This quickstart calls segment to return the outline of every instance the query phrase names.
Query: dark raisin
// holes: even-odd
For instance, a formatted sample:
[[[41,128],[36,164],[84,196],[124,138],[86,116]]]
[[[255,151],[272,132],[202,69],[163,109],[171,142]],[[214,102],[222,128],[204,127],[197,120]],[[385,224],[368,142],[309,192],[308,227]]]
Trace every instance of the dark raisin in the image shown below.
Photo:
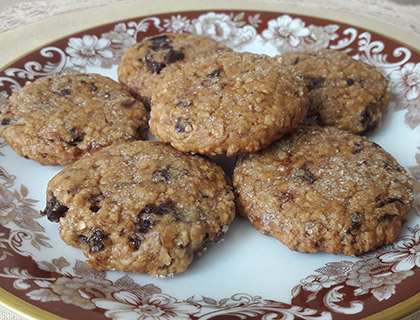
[[[167,65],[174,63],[178,61],[182,61],[184,58],[184,54],[183,52],[174,50],[171,48],[165,56],[165,58],[164,59]]]
[[[88,243],[89,245],[89,241],[87,236],[83,235],[79,235],[78,238],[82,243],[87,245]]]
[[[221,71],[222,70],[219,69],[215,70],[207,76],[212,78],[214,77],[218,77],[220,75]]]
[[[90,85],[90,92],[94,92],[97,91],[98,87],[97,86],[94,82],[91,82]]]
[[[90,152],[98,150],[100,147],[94,143],[89,143],[88,147],[87,148],[88,151]]]
[[[11,122],[11,120],[9,119],[4,119],[1,121],[1,125],[4,126],[6,126],[10,124]]]
[[[304,78],[305,84],[308,90],[318,89],[322,87],[326,79],[327,78],[319,76],[317,77],[306,77]]]
[[[100,208],[99,203],[100,205],[100,201],[103,199],[103,195],[101,194],[92,194],[88,196],[86,200],[91,204],[90,206],[90,210],[93,212],[98,212]]]
[[[384,162],[384,169],[387,170],[395,170],[399,172],[403,171],[402,170],[402,168],[398,165],[394,165],[389,163],[385,161]]]
[[[355,143],[355,144],[352,151],[353,154],[357,154],[363,151],[363,146],[361,144],[357,143]]]
[[[152,215],[158,215],[175,214],[177,213],[176,204],[175,202],[170,199],[158,205],[152,204],[148,204],[141,209],[138,215],[138,217],[144,217],[148,216],[149,217]]]
[[[63,205],[53,196],[49,196],[46,207],[41,213],[42,215],[46,215],[48,219],[49,220],[53,222],[59,222],[60,218],[65,216],[66,212],[70,209],[68,207]]]
[[[321,248],[324,244],[325,243],[325,239],[323,238],[319,239],[315,244],[315,245],[317,248]]]
[[[368,123],[370,122],[372,116],[372,112],[370,106],[367,106],[364,111],[363,110],[360,114],[359,120],[362,125],[366,128]]]
[[[136,227],[139,232],[144,233],[148,232],[149,230],[154,224],[151,220],[151,216],[159,216],[167,214],[174,214],[176,221],[178,217],[177,214],[178,213],[175,206],[175,201],[169,200],[157,206],[154,204],[148,204],[142,208],[137,216],[133,220]]]
[[[103,241],[106,237],[101,229],[97,228],[98,229],[95,229],[93,234],[92,235],[88,240],[88,244],[90,248],[89,251],[91,253],[97,252],[103,249],[104,247],[104,243]]]
[[[346,79],[348,80],[346,81],[348,86],[352,86],[354,84],[354,80],[349,78],[350,79]]]
[[[210,196],[204,193],[200,190],[199,193],[199,197],[202,198],[206,199],[210,197]]]
[[[395,215],[390,214],[386,213],[385,215],[379,217],[377,221],[380,223],[383,222],[388,221],[392,221],[393,218],[395,218]]]
[[[299,63],[300,57],[296,57],[296,58],[293,63],[293,65],[295,65]]]
[[[147,214],[153,214],[156,210],[156,206],[153,204],[147,204],[146,206],[141,209],[139,213],[140,215]]]
[[[304,165],[300,169],[302,172],[301,177],[307,181],[311,184],[312,184],[317,180],[315,176],[313,174],[309,169],[309,168]]]
[[[218,230],[214,240],[212,241],[217,242],[223,237],[223,235],[226,233],[223,230],[223,225],[222,228],[221,226],[219,230]]]
[[[353,214],[352,214],[350,218],[351,225],[350,226],[346,231],[347,234],[350,234],[352,231],[357,230],[361,227],[362,213],[358,212],[357,212]]]
[[[58,94],[63,96],[67,96],[71,94],[71,90],[68,88],[64,88],[66,89],[63,89],[58,92]]]
[[[95,202],[95,203],[100,201],[103,200],[104,197],[102,193],[94,193],[96,194],[91,194],[87,197],[87,201],[91,202],[91,203]]]
[[[152,181],[156,183],[169,183],[172,181],[172,177],[170,173],[169,169],[165,168],[166,169],[156,170],[152,173]]]
[[[401,204],[405,204],[404,203],[401,199],[395,198],[386,198],[382,200],[378,199],[376,199],[377,207],[380,208],[385,206],[386,205],[397,202]]]
[[[141,212],[140,212],[138,216],[133,219],[133,221],[137,230],[142,233],[147,233],[152,226],[152,223],[149,216],[143,216]]]
[[[156,50],[160,48],[164,48],[169,46],[170,41],[168,37],[165,35],[160,35],[162,36],[158,36],[151,38],[147,39],[152,42],[152,46],[148,47],[154,50]]]
[[[192,101],[188,99],[184,99],[186,100],[182,100],[174,107],[186,107],[192,105]]]
[[[214,235],[213,239],[210,239],[210,236],[207,232],[205,235],[199,248],[197,248],[196,252],[200,253],[199,254],[204,252],[203,250],[209,246],[218,242],[222,238],[225,233],[222,230],[222,228],[220,228],[217,233],[217,234]]]
[[[68,142],[69,145],[72,146],[78,146],[76,145],[83,141],[83,138],[81,137],[77,137],[73,139]]]
[[[207,232],[202,240],[201,248],[205,248],[214,243],[213,242],[213,241],[208,238],[210,238],[208,233]]]
[[[132,107],[135,103],[136,102],[134,99],[133,101],[123,102],[121,105],[122,107],[128,109]]]
[[[357,213],[352,214],[351,219],[351,223],[352,225],[357,224],[359,224],[361,222],[362,214],[359,212],[355,212]]]
[[[90,87],[90,92],[94,92],[97,91],[98,87],[97,87],[96,83],[92,82],[89,83]],[[83,85],[87,85],[88,83],[86,81],[82,80],[81,82]]]
[[[91,211],[96,213],[97,212],[100,210],[100,207],[96,205],[94,205],[90,207],[90,209]]]
[[[162,69],[166,67],[166,64],[162,62],[159,62],[151,60],[150,56],[146,56],[145,61],[146,65],[148,69],[151,73],[160,74],[162,70]]]
[[[139,215],[148,215],[152,214],[157,215],[163,215],[168,213],[173,210],[174,210],[175,206],[175,202],[171,200],[165,201],[167,202],[162,203],[158,206],[157,206],[153,204],[148,204],[140,210]]]
[[[183,119],[177,119],[174,127],[176,132],[182,133],[183,132],[187,132],[191,131],[191,124],[189,120]]]
[[[316,179],[314,175],[308,170],[310,169],[304,168],[306,169],[303,178],[308,181],[308,182],[312,184],[313,183],[317,180]]]
[[[226,83],[222,83],[221,85],[221,89],[223,89],[228,85]]]
[[[128,244],[129,244],[130,247],[135,250],[138,250],[141,244],[142,239],[139,234],[134,234],[130,235]]]
[[[288,192],[284,193],[281,193],[281,194],[277,196],[280,201],[280,208],[282,208],[284,204],[285,204],[289,201],[294,199],[293,195]]]
[[[206,233],[202,240],[200,245],[196,248],[195,252],[199,254],[199,255],[205,252],[206,248],[214,242],[209,239],[209,235],[210,234]]]
[[[83,141],[83,137],[77,134],[77,132],[76,128],[71,128],[69,131],[72,137],[70,141],[67,143],[71,146],[75,146],[79,143]]]
[[[355,224],[351,224],[351,225],[346,231],[347,234],[349,234],[356,230],[360,229],[361,225],[360,223],[353,223]]]
[[[174,212],[176,211],[175,209],[175,205],[176,205],[174,201],[170,200],[167,201],[163,203],[158,206],[156,212],[154,213],[158,215],[162,215],[172,212],[170,211]]]

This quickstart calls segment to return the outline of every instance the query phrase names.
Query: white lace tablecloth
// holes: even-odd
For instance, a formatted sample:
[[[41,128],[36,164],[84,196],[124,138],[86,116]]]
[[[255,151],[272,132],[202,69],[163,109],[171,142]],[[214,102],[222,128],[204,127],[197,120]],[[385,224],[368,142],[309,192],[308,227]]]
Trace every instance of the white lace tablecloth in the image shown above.
[[[310,7],[321,7],[341,9],[358,14],[362,16],[377,18],[418,34],[420,33],[420,20],[418,17],[420,13],[420,0],[311,0],[253,0],[257,2],[291,4]],[[70,1],[66,0],[39,0],[35,1],[19,0],[0,0],[0,33],[12,28],[46,18],[47,17],[63,13],[74,10],[80,10],[88,7],[103,6],[115,3],[129,2],[131,0],[74,0]],[[198,3],[207,1],[197,0]]]
[[[273,3],[291,5],[296,5],[309,7],[330,8],[338,9],[350,12],[364,17],[382,20],[397,27],[416,34],[420,34],[420,0],[316,0],[253,0],[256,2]],[[35,1],[19,0],[0,0],[0,34],[49,17],[65,13],[70,11],[81,10],[92,7],[106,6],[111,4],[129,2],[135,2],[135,0],[54,0],[39,0]],[[23,320],[24,318],[12,312],[0,305],[0,320]],[[420,312],[405,318],[408,320],[420,320]],[[202,3],[208,5],[212,2],[201,0],[197,0],[197,3]]]

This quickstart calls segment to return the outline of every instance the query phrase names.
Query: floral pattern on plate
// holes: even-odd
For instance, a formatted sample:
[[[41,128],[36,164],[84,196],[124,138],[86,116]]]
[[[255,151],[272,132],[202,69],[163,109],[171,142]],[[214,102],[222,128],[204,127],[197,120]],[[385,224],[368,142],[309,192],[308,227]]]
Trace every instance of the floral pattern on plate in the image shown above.
[[[420,201],[418,180],[412,217],[403,234],[395,243],[359,257],[354,261],[327,262],[309,275],[297,281],[290,293],[290,301],[286,303],[245,293],[239,293],[220,299],[208,297],[180,299],[164,292],[153,283],[142,285],[135,281],[133,275],[125,275],[112,281],[106,273],[92,270],[78,260],[59,255],[47,260],[37,259],[38,252],[56,247],[41,222],[39,211],[35,209],[41,200],[29,198],[30,188],[17,182],[19,177],[1,165],[0,170],[0,278],[9,280],[4,286],[29,302],[46,309],[53,304],[70,306],[70,310],[99,310],[100,319],[223,319],[227,316],[239,319],[251,318],[262,319],[286,318],[295,319],[325,319],[340,318],[347,315],[366,315],[380,310],[407,288],[407,281],[420,278]],[[36,78],[70,72],[112,72],[127,48],[146,36],[166,32],[187,32],[210,37],[231,47],[236,50],[266,52],[272,55],[292,50],[312,50],[327,48],[344,51],[355,57],[375,66],[388,78],[393,97],[391,113],[403,111],[405,126],[412,133],[420,127],[420,55],[387,39],[362,29],[318,19],[278,13],[236,12],[206,12],[178,13],[139,18],[85,31],[42,48],[32,55],[23,58],[0,73],[0,104],[6,103],[9,95]],[[414,164],[409,169],[413,176],[420,180],[420,146],[415,146],[416,150],[407,161]],[[9,158],[4,151],[8,148],[3,142],[0,146],[0,160]],[[368,304],[375,304],[376,308],[369,311]]]

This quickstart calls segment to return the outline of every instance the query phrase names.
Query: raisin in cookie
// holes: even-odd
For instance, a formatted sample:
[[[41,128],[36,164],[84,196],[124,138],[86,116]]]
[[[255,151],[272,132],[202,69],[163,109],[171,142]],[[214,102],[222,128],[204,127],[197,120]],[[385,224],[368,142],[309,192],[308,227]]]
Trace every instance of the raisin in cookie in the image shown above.
[[[144,138],[147,134],[148,124],[147,112],[143,104],[131,96],[122,85],[109,78],[96,74],[67,74],[57,76],[42,78],[27,84],[19,91],[11,95],[8,105],[2,106],[0,112],[0,134],[19,155],[35,160],[43,165],[64,165],[73,162],[84,154],[93,152],[112,143]]]
[[[232,156],[247,152],[256,152],[297,127],[306,114],[308,103],[305,86],[302,79],[291,69],[282,67],[271,57],[249,53],[225,52],[208,58],[199,58],[167,76],[158,86],[152,97],[152,105],[151,118],[149,122],[152,133],[161,141],[172,144],[176,148],[182,151],[212,155],[221,154]]]
[[[59,173],[49,182],[47,190],[47,206],[43,212],[51,221],[60,221],[60,235],[67,244],[83,249],[89,266],[99,270],[119,270],[123,272],[148,273],[155,276],[162,276],[183,272],[191,262],[195,253],[202,253],[207,246],[218,241],[227,230],[235,215],[234,198],[231,185],[223,170],[214,163],[202,156],[182,153],[167,145],[152,141],[134,141],[105,148],[81,159],[69,166]]]
[[[308,113],[307,122],[324,126],[335,126],[341,129],[357,134],[364,134],[379,127],[383,116],[387,112],[389,100],[387,80],[373,67],[361,61],[353,59],[345,53],[331,50],[319,50],[321,51],[288,52],[276,57],[281,64],[292,66],[301,73],[309,91],[310,106]]]
[[[248,218],[254,227],[264,234],[271,235],[293,250],[304,252],[324,251],[336,254],[357,255],[393,242],[400,234],[402,223],[406,221],[412,204],[412,181],[407,173],[390,154],[385,151],[378,145],[364,138],[333,127],[302,126],[298,130],[259,153],[241,156],[234,171],[234,184],[239,212]]]
[[[227,47],[209,38],[186,33],[180,34],[175,34],[167,33],[155,37],[147,38],[132,46],[126,51],[118,68],[118,73],[119,81],[127,87],[131,93],[143,101],[148,105],[152,94],[155,89],[157,84],[162,81],[164,75],[174,70],[182,67],[184,63],[193,60],[198,56],[203,55],[203,56],[215,53],[219,51],[232,50]]]

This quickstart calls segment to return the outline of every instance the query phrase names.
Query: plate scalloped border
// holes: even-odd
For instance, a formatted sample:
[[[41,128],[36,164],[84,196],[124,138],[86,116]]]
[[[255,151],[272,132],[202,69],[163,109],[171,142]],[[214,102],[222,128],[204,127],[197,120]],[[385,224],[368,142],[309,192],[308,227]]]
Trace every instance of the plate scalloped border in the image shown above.
[[[254,1],[233,0],[228,3],[222,0],[208,1],[201,1],[188,0],[181,3],[175,0],[164,1],[160,0],[151,3],[144,0],[138,0],[119,4],[113,4],[108,6],[85,9],[81,11],[69,12],[55,16],[8,31],[0,35],[0,42],[9,48],[14,48],[0,58],[0,69],[2,70],[28,53],[39,49],[41,43],[43,47],[49,43],[79,32],[106,24],[114,23],[122,20],[157,14],[161,14],[174,12],[200,10],[250,10],[287,13],[313,17],[335,21],[362,28],[383,36],[403,45],[419,53],[420,36],[403,30],[397,27],[379,20],[364,17],[340,10],[320,8],[310,8],[292,5]],[[60,317],[33,305],[0,288],[0,304],[19,315],[29,319],[64,319]],[[404,301],[370,316],[365,319],[394,319],[406,316],[418,310],[420,306],[420,293]],[[26,34],[27,41],[16,46],[15,39]],[[54,28],[46,28],[50,25],[54,25]],[[330,19],[333,12],[335,19]],[[28,33],[32,36],[27,37]]]

